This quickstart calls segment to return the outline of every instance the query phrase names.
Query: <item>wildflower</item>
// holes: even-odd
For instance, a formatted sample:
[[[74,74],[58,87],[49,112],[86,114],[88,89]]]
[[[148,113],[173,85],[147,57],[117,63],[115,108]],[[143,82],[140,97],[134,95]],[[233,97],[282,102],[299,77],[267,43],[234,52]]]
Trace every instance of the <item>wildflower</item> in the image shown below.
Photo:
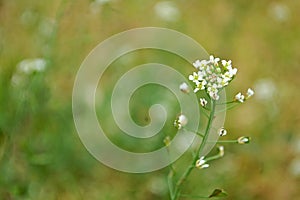
[[[17,67],[18,67],[19,72],[22,72],[26,74],[30,74],[34,72],[41,72],[45,70],[46,66],[46,62],[45,60],[40,58],[35,58],[37,59],[26,59],[20,62]]]
[[[188,121],[187,117],[184,115],[182,114],[178,116],[178,117],[174,122],[174,126],[178,129],[180,129],[186,125]]]
[[[203,107],[205,107],[207,104],[208,103],[206,99],[204,98],[200,98],[200,105]]]
[[[249,137],[242,136],[237,139],[238,144],[246,144],[250,142],[250,137]]]
[[[227,134],[227,130],[223,128],[222,128],[220,129],[219,130],[219,136],[225,136]]]
[[[187,84],[187,83],[183,82],[182,85],[181,83],[179,87],[181,91],[185,93],[189,93],[190,91],[189,92],[189,88]]]
[[[196,89],[195,87],[194,92],[197,92],[199,90],[204,90],[205,89],[205,85],[208,83],[204,80],[202,81],[198,81],[196,84]]]
[[[229,66],[231,66],[231,62],[233,62],[231,60],[225,61],[227,60],[222,60],[221,62],[224,67],[227,68]]]
[[[206,62],[208,61],[204,60],[199,61],[201,60],[196,60],[193,64],[193,65],[196,69],[200,68],[198,69],[203,69],[203,67],[208,63]]]
[[[243,103],[245,99],[244,95],[241,94],[241,92],[239,93],[235,96],[235,100],[240,102]]]
[[[189,80],[193,81],[195,85],[194,93],[198,92],[200,90],[205,90],[208,95],[209,95],[211,99],[218,100],[219,98],[219,94],[218,94],[221,89],[228,85],[231,80],[233,79],[237,72],[237,68],[232,68],[231,61],[222,60],[220,64],[220,58],[216,58],[212,55],[211,55],[208,60],[197,60],[193,63],[194,67],[199,71],[195,72],[192,72],[194,73],[189,76]]]
[[[218,63],[220,60],[220,58],[214,58],[214,56],[212,55],[210,55],[210,60],[209,60],[211,64],[216,65],[218,65]]]
[[[196,161],[196,167],[200,169],[208,168],[209,166],[209,164],[207,164],[205,159],[204,158],[206,157],[203,156],[201,157],[200,158],[200,159]]]
[[[198,73],[194,72],[193,73],[192,75],[189,75],[189,80],[193,81],[195,83],[199,81],[199,78]]]
[[[219,146],[218,149],[220,157],[223,157],[225,153],[224,148],[224,146]]]
[[[247,95],[246,98],[247,99],[254,95],[254,91],[250,88],[248,88],[246,95]]]

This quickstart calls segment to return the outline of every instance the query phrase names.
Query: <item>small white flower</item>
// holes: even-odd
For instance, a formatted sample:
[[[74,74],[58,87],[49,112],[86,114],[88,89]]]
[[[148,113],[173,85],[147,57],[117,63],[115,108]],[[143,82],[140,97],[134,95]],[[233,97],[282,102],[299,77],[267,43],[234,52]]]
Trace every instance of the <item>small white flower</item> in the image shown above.
[[[237,69],[236,68],[232,68],[231,66],[226,69],[229,71],[225,72],[224,76],[225,74],[225,77],[231,78],[236,75],[237,71]]]
[[[174,126],[178,129],[180,129],[185,126],[188,122],[188,120],[186,116],[182,114],[178,116],[178,117],[174,122]]]
[[[196,167],[200,169],[208,168],[209,166],[209,164],[207,164],[205,158],[204,160],[204,156],[203,156],[198,160],[196,162]]]
[[[237,139],[238,144],[246,144],[250,142],[250,137],[249,137],[242,136]]]
[[[215,83],[213,86],[212,84],[212,86],[207,88],[208,93],[211,98],[215,100],[218,100],[219,98],[217,86]]]
[[[235,96],[235,100],[239,101],[239,102],[243,103],[245,98],[244,95],[243,95],[240,93],[239,93]]]
[[[219,100],[219,96],[216,92],[214,93],[210,93],[211,98],[215,100]]]
[[[247,99],[254,95],[254,91],[250,88],[248,88],[246,95],[248,96],[246,97]]]
[[[207,104],[208,103],[206,99],[204,98],[200,98],[200,105],[203,107],[205,107]]]
[[[222,60],[221,62],[223,66],[227,68],[229,66],[231,66],[231,62],[233,62],[231,60],[225,61],[227,60]]]
[[[192,75],[189,75],[189,80],[193,81],[194,83],[199,81],[199,77],[198,73],[194,72],[193,73]]]
[[[215,65],[218,66],[218,62],[220,61],[220,58],[214,58],[214,56],[212,55],[210,55],[210,60],[209,61],[210,63]]]
[[[223,136],[227,135],[227,130],[223,128],[220,128],[219,131],[219,136]]]
[[[185,115],[181,114],[178,118],[179,123],[183,124],[181,125],[184,126],[187,124],[187,117]]]
[[[183,82],[182,85],[181,83],[179,87],[181,91],[185,93],[189,93],[190,91],[188,86],[187,83]]]
[[[225,153],[224,146],[219,146],[218,148],[219,154],[222,158],[223,157]]]
[[[204,90],[205,89],[205,85],[208,83],[204,80],[202,81],[198,81],[196,84],[196,88],[194,89],[194,93],[195,93],[200,90]]]
[[[201,65],[201,64],[200,60],[196,60],[193,64],[193,65],[196,69],[200,67]]]
[[[231,68],[230,66],[229,71],[230,74],[232,78],[234,76],[237,74],[237,68]]]

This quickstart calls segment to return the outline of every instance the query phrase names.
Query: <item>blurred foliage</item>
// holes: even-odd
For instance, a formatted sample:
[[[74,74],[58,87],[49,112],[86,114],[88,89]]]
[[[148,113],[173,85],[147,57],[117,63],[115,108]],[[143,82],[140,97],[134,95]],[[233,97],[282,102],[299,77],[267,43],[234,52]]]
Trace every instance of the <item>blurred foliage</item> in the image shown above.
[[[167,168],[154,173],[134,175],[118,172],[99,163],[85,149],[78,137],[73,123],[71,103],[72,88],[76,72],[86,55],[100,42],[114,34],[136,27],[156,26],[174,29],[191,36],[213,54],[233,61],[234,65],[238,67],[239,73],[227,93],[229,98],[249,85],[253,85],[256,92],[256,97],[239,108],[228,112],[225,126],[228,130],[228,138],[236,138],[242,135],[250,135],[253,143],[247,145],[225,145],[226,154],[222,160],[214,161],[208,169],[201,171],[194,171],[193,177],[183,190],[193,194],[206,194],[216,188],[224,188],[228,193],[228,199],[258,200],[299,199],[300,171],[300,110],[296,107],[300,101],[299,87],[300,83],[300,51],[299,40],[300,30],[298,12],[300,8],[300,1],[293,0],[281,1],[262,0],[258,1],[227,0],[221,1],[178,0],[162,4],[158,1],[126,0],[78,0],[74,1],[60,0],[47,1],[29,0],[0,0],[0,192],[0,199],[51,199],[164,199],[168,198],[165,176]],[[113,123],[110,111],[110,93],[114,83],[122,73],[136,65],[155,61],[169,65],[180,70],[184,74],[189,74],[193,69],[182,60],[162,52],[148,52],[147,50],[127,55],[113,63],[100,83],[105,86],[98,114],[99,119],[107,114],[105,123],[112,134],[111,139],[122,147],[138,151],[147,151],[161,147],[163,135],[154,139],[153,146],[149,145],[142,149],[136,148],[136,141],[115,134],[123,135]],[[176,99],[161,88],[146,86],[135,92],[130,107],[137,124],[144,125],[148,123],[148,107],[161,98]],[[47,62],[46,70],[21,75],[21,81],[14,81],[18,72],[18,63],[27,58],[44,58]],[[170,124],[179,110],[175,100],[169,100],[174,107],[168,115],[169,125],[163,130],[171,135],[176,131]],[[150,97],[142,95],[150,92],[154,95]],[[190,157],[186,156],[179,162],[183,162]]]

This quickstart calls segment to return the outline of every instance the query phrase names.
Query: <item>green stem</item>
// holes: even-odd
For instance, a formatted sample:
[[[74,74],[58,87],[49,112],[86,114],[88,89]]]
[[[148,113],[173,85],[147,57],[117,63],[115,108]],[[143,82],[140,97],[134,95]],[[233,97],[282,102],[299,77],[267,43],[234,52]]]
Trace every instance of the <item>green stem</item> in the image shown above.
[[[222,110],[219,110],[215,113],[219,113],[230,110],[241,104],[241,103],[236,102],[238,103],[231,106],[227,107],[226,108]]]
[[[203,107],[202,106],[200,107],[204,111],[200,113],[204,114],[205,117],[209,118],[209,115],[206,113],[206,111],[210,111],[209,109]],[[207,110],[205,111],[205,110]]]
[[[209,197],[196,195],[189,195],[183,194],[181,195],[180,196],[180,197],[187,198],[202,198],[209,199]]]
[[[203,139],[199,148],[194,156],[192,163],[186,170],[181,177],[180,177],[175,186],[174,197],[172,200],[176,200],[179,198],[180,194],[180,189],[182,185],[189,176],[192,171],[195,167],[195,164],[196,162],[199,158],[200,152],[201,154],[206,144],[208,137],[212,124],[214,118],[216,103],[213,99],[211,102],[211,110],[208,122]]]
[[[218,159],[224,157],[222,155],[218,154],[217,155],[206,158],[205,159],[206,162]]]
[[[238,141],[236,140],[222,140],[218,141],[206,141],[209,143],[238,143]]]
[[[234,103],[240,103],[235,100],[232,101],[220,103],[217,103],[217,105],[222,105]]]
[[[197,132],[189,130],[185,128],[183,128],[183,130],[187,130],[186,131],[194,133],[199,136],[203,138],[204,136],[205,135],[198,131]]]

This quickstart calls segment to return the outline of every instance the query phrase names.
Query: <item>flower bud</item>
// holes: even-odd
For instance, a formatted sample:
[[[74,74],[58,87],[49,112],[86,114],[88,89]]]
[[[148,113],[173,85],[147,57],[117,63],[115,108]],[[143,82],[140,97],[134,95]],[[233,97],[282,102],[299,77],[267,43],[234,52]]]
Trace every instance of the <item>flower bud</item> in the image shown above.
[[[174,124],[175,128],[180,129],[185,126],[188,122],[188,120],[186,116],[182,114],[178,116],[178,117],[174,122]]]
[[[242,136],[237,139],[238,144],[248,144],[250,141],[250,137]]]
[[[204,98],[200,98],[200,105],[203,107],[205,107],[207,104],[208,103],[206,99]]]
[[[190,91],[188,86],[187,83],[183,82],[184,83],[180,84],[179,89],[180,87],[180,90],[184,93],[189,93]]]
[[[227,134],[227,130],[223,128],[220,128],[219,131],[219,136],[225,136]]]
[[[198,160],[196,162],[196,167],[200,169],[208,168],[209,166],[209,164],[207,164],[204,158],[204,156],[203,156]]]

